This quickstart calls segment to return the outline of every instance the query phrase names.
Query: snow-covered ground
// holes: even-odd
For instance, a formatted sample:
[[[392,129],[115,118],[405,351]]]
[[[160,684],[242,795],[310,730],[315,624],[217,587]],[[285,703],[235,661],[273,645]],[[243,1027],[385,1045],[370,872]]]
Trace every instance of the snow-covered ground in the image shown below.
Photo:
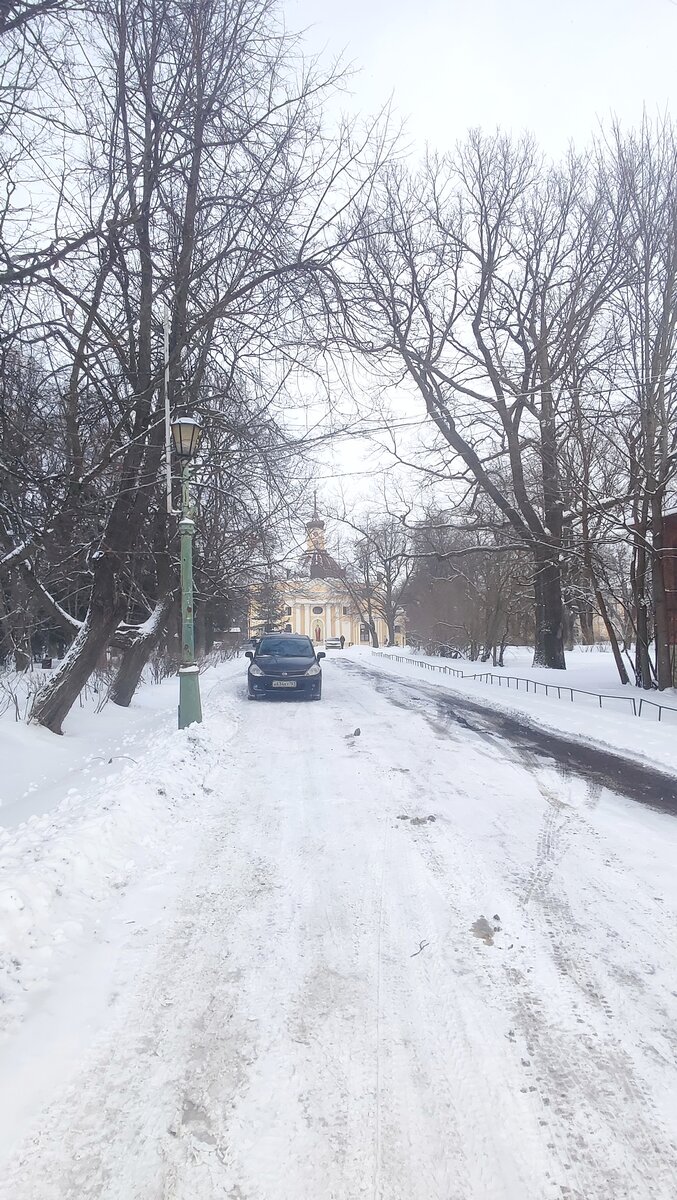
[[[13,720],[11,712],[6,712],[0,722],[0,739],[3,751],[0,778],[0,827],[11,828],[28,819],[49,812],[67,793],[76,798],[84,787],[88,796],[97,783],[105,791],[118,773],[134,760],[139,747],[145,749],[150,738],[175,726],[177,680],[166,680],[162,685],[141,688],[132,707],[124,711],[110,703],[100,712],[96,712],[96,705],[90,702],[83,708],[76,705],[65,721],[63,737],[56,737],[48,731]]]
[[[422,677],[426,682],[500,709],[525,716],[535,725],[565,734],[637,759],[660,769],[677,773],[677,690],[647,692],[637,687],[620,685],[612,656],[608,648],[579,648],[567,654],[567,668],[564,672],[531,667],[532,652],[525,648],[507,649],[504,669],[463,659],[452,659],[415,653],[408,649],[384,648],[372,654],[372,667],[408,679]],[[460,671],[467,677],[487,671],[503,680],[502,685],[467,678],[463,679],[417,667],[418,662]],[[517,678],[562,687],[561,699],[552,689],[547,697],[541,689],[535,694],[515,682]],[[633,716],[629,697],[645,703],[641,716]],[[646,701],[665,706],[660,723],[655,709]],[[572,701],[566,689],[578,689]],[[604,694],[601,709],[596,694]]]
[[[676,821],[456,724],[441,725],[433,703],[412,703],[393,677],[396,666],[357,652],[329,657],[321,704],[246,703],[242,659],[203,677],[205,723],[181,734],[174,730],[176,689],[156,690],[157,715],[113,778],[93,782],[83,769],[62,774],[62,802],[5,835],[0,847],[1,956],[4,1030],[0,1050],[0,1198],[13,1200],[453,1200],[675,1200],[677,1090]]]

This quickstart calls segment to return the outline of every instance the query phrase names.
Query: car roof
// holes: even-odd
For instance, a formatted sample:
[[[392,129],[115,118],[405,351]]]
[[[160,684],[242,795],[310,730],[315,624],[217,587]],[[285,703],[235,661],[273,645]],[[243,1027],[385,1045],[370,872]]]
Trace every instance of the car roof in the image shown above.
[[[269,637],[283,638],[288,637],[303,638],[307,640],[311,640],[308,635],[286,631],[281,631],[279,632],[274,631],[266,633],[259,636],[259,640]]]
[[[307,641],[312,645],[311,638],[307,635],[296,633],[290,633],[285,631],[280,633],[267,633],[260,636],[259,641],[262,641],[269,638],[273,638],[277,639],[282,638],[293,638]]]

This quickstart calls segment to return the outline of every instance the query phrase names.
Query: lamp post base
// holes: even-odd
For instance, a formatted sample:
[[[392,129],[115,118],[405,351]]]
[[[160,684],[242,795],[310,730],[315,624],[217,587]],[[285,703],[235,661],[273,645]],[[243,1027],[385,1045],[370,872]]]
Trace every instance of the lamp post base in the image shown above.
[[[202,713],[199,682],[199,669],[197,665],[189,665],[179,668],[179,698],[178,725],[179,729],[183,729],[194,723],[202,723]]]

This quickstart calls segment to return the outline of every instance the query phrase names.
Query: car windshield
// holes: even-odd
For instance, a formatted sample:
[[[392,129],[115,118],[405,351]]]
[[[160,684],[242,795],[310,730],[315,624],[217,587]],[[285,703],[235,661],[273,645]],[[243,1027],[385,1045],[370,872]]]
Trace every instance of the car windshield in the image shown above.
[[[264,637],[257,650],[257,656],[274,655],[285,657],[314,657],[314,649],[309,639],[302,637]]]

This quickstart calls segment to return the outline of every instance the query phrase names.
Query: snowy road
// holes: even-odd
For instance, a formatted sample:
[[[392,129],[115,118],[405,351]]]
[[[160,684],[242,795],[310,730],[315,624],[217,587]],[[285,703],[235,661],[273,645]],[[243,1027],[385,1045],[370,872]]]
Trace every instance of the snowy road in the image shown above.
[[[82,963],[25,1032],[38,1063],[55,1054],[59,1070],[22,1072],[11,1052],[0,1065],[8,1091],[1,1116],[0,1197],[4,1200],[487,1200],[675,1200],[677,966],[675,950],[677,821],[526,756],[506,742],[439,719],[434,708],[383,675],[378,690],[370,674],[337,657],[327,663],[322,704],[247,704],[239,673],[214,688],[200,736],[189,734],[186,747],[200,762],[200,788],[184,796],[194,825],[181,854],[181,829],[167,826],[167,856],[174,864],[171,890],[159,879],[127,894],[102,928],[96,963]],[[27,1102],[13,1120],[11,1091],[24,1086]],[[78,996],[78,1029],[68,1024],[69,999]]]
[[[663,765],[656,767],[648,755],[641,761],[629,757],[627,747],[622,744],[616,751],[599,743],[596,738],[596,712],[591,714],[586,733],[595,740],[588,741],[534,724],[526,714],[498,709],[490,701],[475,701],[454,688],[431,686],[419,679],[393,678],[371,660],[365,664],[345,662],[346,667],[369,677],[374,686],[395,703],[403,703],[422,713],[435,730],[451,735],[453,725],[477,734],[491,745],[497,739],[517,750],[527,767],[546,759],[565,775],[575,773],[594,787],[607,789],[677,816],[677,781]]]

